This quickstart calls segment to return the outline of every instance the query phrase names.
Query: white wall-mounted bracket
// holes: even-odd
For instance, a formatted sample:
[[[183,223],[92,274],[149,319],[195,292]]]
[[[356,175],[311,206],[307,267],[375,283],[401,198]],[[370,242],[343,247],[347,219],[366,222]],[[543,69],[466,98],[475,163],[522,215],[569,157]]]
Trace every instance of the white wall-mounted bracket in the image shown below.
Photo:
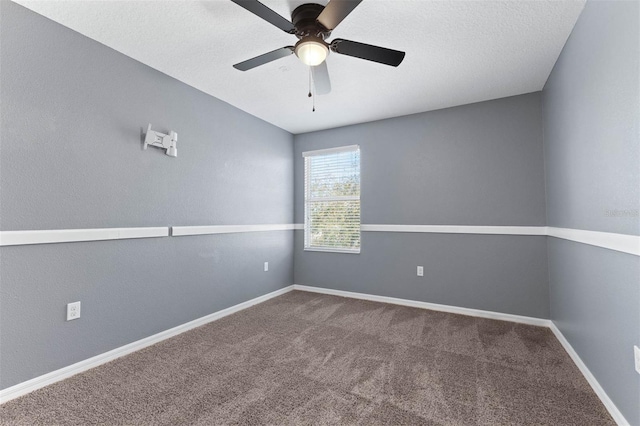
[[[149,124],[147,130],[145,137],[143,149],[146,150],[148,145],[166,149],[166,154],[173,157],[177,157],[177,149],[176,145],[177,141],[177,133],[171,130],[169,134],[165,134],[151,130],[151,124]]]

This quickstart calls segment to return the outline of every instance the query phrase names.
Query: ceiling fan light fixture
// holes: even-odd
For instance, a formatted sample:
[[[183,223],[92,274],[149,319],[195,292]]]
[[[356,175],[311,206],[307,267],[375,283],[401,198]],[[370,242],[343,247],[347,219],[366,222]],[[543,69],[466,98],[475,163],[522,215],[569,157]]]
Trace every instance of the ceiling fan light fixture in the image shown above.
[[[322,39],[314,37],[307,37],[298,42],[295,47],[295,55],[305,64],[309,66],[316,66],[321,64],[326,58],[329,52],[329,49]]]

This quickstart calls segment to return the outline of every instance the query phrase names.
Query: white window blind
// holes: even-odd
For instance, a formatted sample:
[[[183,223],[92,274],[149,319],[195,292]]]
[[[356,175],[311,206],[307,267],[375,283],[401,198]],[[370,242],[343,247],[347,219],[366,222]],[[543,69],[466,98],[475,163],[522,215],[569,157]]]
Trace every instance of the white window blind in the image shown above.
[[[302,153],[305,163],[305,250],[360,253],[360,151],[358,145]]]

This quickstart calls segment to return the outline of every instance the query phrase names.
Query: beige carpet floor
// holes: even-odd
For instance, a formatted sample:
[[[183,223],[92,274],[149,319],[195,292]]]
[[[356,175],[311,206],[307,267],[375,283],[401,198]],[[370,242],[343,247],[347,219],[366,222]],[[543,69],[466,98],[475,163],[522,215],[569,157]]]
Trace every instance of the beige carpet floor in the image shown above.
[[[373,302],[294,291],[34,392],[0,406],[0,425],[183,424],[213,425],[222,424],[322,425],[326,424],[499,425],[527,424],[562,425],[609,425],[615,423],[549,329]]]

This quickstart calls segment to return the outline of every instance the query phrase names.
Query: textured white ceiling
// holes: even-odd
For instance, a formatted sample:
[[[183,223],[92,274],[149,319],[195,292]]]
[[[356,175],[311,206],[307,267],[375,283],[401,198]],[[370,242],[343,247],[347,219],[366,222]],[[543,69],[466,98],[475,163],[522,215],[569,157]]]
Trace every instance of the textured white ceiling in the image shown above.
[[[517,0],[497,1],[365,0],[342,22],[329,39],[342,38],[405,51],[405,61],[396,68],[333,53],[327,59],[333,92],[316,98],[316,112],[311,112],[311,101],[308,97],[308,69],[293,55],[245,72],[232,68],[233,64],[283,46],[292,45],[298,39],[281,31],[228,0],[200,1],[119,1],[71,0],[45,1],[15,0],[20,4],[190,85],[295,134],[471,103],[541,90],[584,5],[584,0]],[[263,0],[264,4],[289,19],[293,8],[310,1],[288,0]],[[327,0],[315,0],[325,5]]]

